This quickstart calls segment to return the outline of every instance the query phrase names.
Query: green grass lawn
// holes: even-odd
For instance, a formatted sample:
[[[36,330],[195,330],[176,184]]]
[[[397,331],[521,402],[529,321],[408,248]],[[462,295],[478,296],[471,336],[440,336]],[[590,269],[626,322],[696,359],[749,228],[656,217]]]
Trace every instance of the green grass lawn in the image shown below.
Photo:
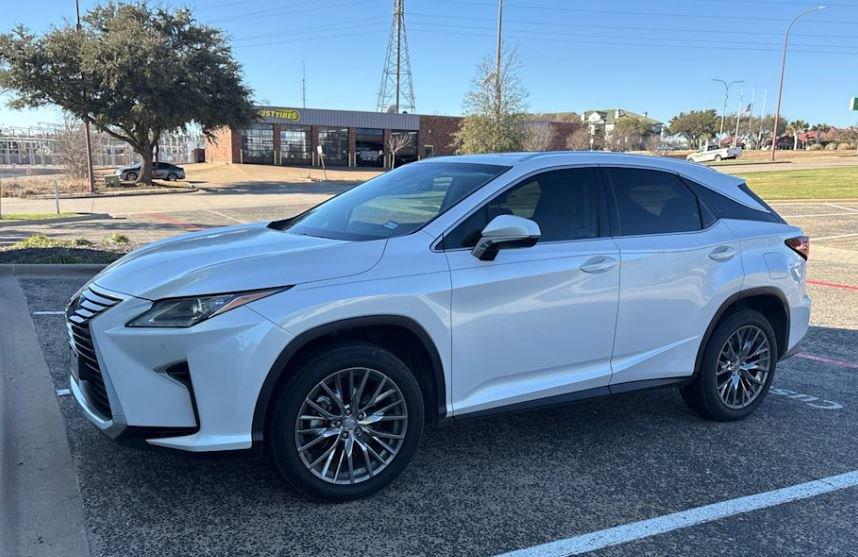
[[[50,220],[77,216],[77,213],[20,213],[16,214],[4,214],[0,215],[0,220],[7,221],[18,221],[41,220]]]
[[[823,199],[858,198],[858,167],[839,167],[833,168],[802,170],[791,170],[745,173],[743,176],[752,190],[765,200],[800,199]]]

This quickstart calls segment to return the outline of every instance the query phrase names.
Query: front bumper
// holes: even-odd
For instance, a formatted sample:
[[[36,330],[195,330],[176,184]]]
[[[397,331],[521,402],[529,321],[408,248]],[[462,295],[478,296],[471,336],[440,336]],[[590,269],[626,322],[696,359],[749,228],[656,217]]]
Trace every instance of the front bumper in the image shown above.
[[[252,418],[259,392],[268,370],[292,336],[245,305],[190,328],[129,328],[124,324],[152,306],[150,301],[114,292],[91,285],[93,291],[119,299],[115,305],[91,317],[87,322],[94,356],[99,368],[107,405],[89,391],[89,383],[72,372],[70,379],[70,388],[85,417],[99,430],[119,442],[136,445],[152,445],[194,451],[231,450],[249,448],[252,444]],[[86,353],[86,348],[75,347],[76,340],[69,326],[72,349]],[[184,369],[183,375],[176,374],[175,369]]]

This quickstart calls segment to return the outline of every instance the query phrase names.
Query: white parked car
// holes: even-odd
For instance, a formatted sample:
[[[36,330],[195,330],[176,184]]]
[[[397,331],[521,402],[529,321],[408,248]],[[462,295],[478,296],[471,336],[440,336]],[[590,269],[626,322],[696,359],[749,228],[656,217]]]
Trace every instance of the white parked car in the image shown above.
[[[741,154],[743,150],[739,147],[730,147],[722,148],[714,144],[707,144],[700,147],[696,152],[689,154],[686,158],[687,161],[698,163],[712,161],[720,161],[726,159],[733,159],[738,158]]]
[[[291,219],[203,231],[153,243],[113,263],[75,294],[66,312],[74,359],[70,388],[89,421],[117,441],[192,451],[219,451],[263,446],[279,472],[298,490],[315,497],[338,500],[367,496],[387,484],[403,470],[415,451],[424,423],[523,409],[666,385],[679,387],[688,406],[705,418],[724,421],[745,418],[761,404],[774,377],[776,363],[794,352],[807,331],[811,304],[804,285],[809,240],[777,215],[736,177],[680,161],[611,153],[526,153],[425,159],[380,176]]]

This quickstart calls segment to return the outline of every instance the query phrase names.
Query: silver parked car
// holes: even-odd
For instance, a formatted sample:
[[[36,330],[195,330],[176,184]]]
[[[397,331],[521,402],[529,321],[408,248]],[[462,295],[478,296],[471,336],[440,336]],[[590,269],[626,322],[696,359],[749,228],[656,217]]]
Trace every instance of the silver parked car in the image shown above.
[[[169,181],[173,181],[185,179],[185,172],[183,168],[169,163],[159,162],[154,165],[153,177],[157,179],[165,179]],[[119,175],[121,181],[130,182],[136,181],[140,175],[141,171],[141,163],[135,165],[120,167],[116,170],[116,175]]]

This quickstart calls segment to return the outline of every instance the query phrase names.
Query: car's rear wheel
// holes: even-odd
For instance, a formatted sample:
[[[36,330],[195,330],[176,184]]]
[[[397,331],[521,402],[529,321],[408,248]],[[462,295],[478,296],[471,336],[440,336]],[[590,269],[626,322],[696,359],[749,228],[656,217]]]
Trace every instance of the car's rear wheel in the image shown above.
[[[136,182],[138,178],[138,174],[133,171],[131,171],[125,174],[125,181],[132,182]]]
[[[741,310],[729,316],[718,325],[707,343],[700,366],[693,381],[682,389],[682,395],[689,407],[705,418],[720,421],[738,420],[747,417],[761,404],[768,391],[774,376],[778,351],[775,334],[766,317],[754,310]]]
[[[339,501],[368,496],[383,488],[402,472],[416,449],[423,428],[424,412],[420,387],[408,367],[392,353],[378,346],[363,342],[349,343],[319,352],[300,363],[292,380],[279,391],[270,422],[268,447],[275,466],[280,474],[300,492],[315,498]]]

